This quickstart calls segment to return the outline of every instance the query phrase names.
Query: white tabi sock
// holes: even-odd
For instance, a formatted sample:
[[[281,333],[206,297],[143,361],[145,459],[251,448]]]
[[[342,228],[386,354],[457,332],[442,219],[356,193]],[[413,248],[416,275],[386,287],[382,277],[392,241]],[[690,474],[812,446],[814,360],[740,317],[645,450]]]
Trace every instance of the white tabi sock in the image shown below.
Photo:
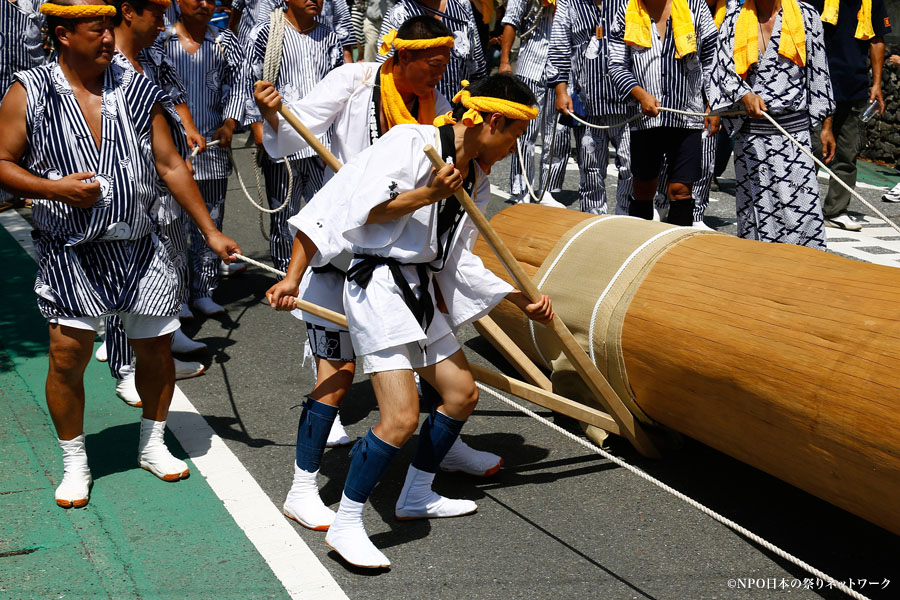
[[[312,472],[305,471],[294,464],[294,476],[292,486],[288,493],[283,506],[283,514],[307,528],[318,531],[324,531],[328,530],[335,517],[335,512],[324,505],[320,497],[317,482],[318,471]]]
[[[499,456],[489,452],[476,450],[465,443],[461,437],[457,437],[444,459],[440,464],[440,470],[447,472],[460,472],[479,477],[488,477],[498,472],[503,463],[503,459]]]
[[[451,499],[441,496],[432,490],[432,485],[435,475],[410,466],[405,482],[395,508],[395,517],[400,520],[407,520],[427,518],[444,518],[468,515],[477,511],[477,506],[472,500],[458,499]]]
[[[327,438],[326,447],[337,447],[349,445],[352,440],[346,432],[341,422],[339,413],[335,418],[333,422]]]
[[[342,495],[340,506],[334,520],[325,537],[326,544],[335,551],[348,563],[354,566],[364,568],[388,568],[391,564],[387,557],[371,542],[365,530],[362,517],[365,503],[351,500],[346,495]]]
[[[165,421],[154,421],[142,417],[138,454],[138,463],[140,467],[151,472],[162,480],[172,482],[189,477],[189,469],[185,462],[173,456],[165,445],[164,441]]]
[[[71,440],[58,440],[63,456],[64,475],[62,480],[55,492],[55,498],[58,505],[65,508],[78,508],[86,506],[88,502],[92,483],[92,477],[88,465],[84,433]]]

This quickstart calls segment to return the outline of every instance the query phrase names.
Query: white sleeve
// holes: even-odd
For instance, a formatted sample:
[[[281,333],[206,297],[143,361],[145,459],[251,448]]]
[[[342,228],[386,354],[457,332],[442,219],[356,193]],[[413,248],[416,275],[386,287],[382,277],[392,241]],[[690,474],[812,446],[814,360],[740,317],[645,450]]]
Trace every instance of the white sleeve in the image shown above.
[[[331,71],[301,99],[285,104],[310,130],[318,139],[325,135],[338,115],[344,108],[358,83],[354,71],[360,67],[353,65],[345,65]],[[278,118],[278,131],[273,130],[268,121],[264,121],[264,131],[263,142],[266,150],[271,157],[276,158],[285,157],[308,147],[308,144],[279,113]]]

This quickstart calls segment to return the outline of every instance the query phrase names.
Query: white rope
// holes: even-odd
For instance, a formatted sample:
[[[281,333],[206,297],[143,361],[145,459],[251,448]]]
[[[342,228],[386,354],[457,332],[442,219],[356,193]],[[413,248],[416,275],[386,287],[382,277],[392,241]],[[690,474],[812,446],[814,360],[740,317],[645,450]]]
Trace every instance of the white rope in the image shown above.
[[[286,277],[286,273],[279,270],[263,263],[247,257],[241,254],[237,253],[233,253],[232,256],[242,261],[265,270],[280,277]]]
[[[480,382],[475,382],[478,388],[515,409],[527,415],[582,446],[671,494],[755,543],[784,559],[858,600],[869,600],[868,598],[839,581],[771,543],[738,524],[671,487],[640,469],[629,464],[599,447],[569,432],[532,411],[507,398]]]
[[[559,122],[559,113],[557,112],[556,118],[550,143],[550,151],[548,163],[548,172],[546,180],[539,196],[535,194],[533,187],[527,173],[524,161],[521,142],[521,138],[517,138],[517,156],[523,179],[529,194],[533,202],[540,204],[549,184],[549,170],[552,166],[553,161],[555,157],[553,152],[555,144],[555,139]],[[543,157],[538,161],[538,173],[543,173],[542,167]],[[542,138],[543,147],[546,147],[546,141]],[[532,164],[534,158],[532,156]]]
[[[836,181],[858,200],[874,212],[878,216],[894,229],[900,233],[900,227],[885,215],[873,205],[864,199],[860,194],[838,177],[823,163],[817,158],[789,133],[783,128],[766,112],[762,112],[763,116],[767,119],[785,136],[792,142],[806,155],[810,158],[822,169],[828,174],[831,179]]]
[[[854,189],[837,176],[830,169],[802,144],[782,127],[773,117],[766,112],[762,112],[763,116],[781,133],[793,143],[833,180],[837,181],[842,187],[899,233],[900,227],[872,204],[866,200]],[[661,111],[690,116],[702,117],[713,116],[747,116],[746,111],[736,111],[703,113],[679,110],[666,107],[656,107]],[[567,111],[568,115],[578,122],[588,127],[599,129],[610,129],[623,126],[645,116],[639,113],[628,119],[616,124],[607,126],[592,124]]]
[[[750,540],[760,545],[784,559],[804,569],[804,570],[858,600],[869,600],[869,599],[830,576],[785,551],[729,519],[687,496],[668,485],[597,446],[569,432],[532,411],[507,398],[480,382],[475,382],[478,388],[506,404],[554,430],[591,451],[596,453],[683,501]],[[241,254],[232,254],[240,260],[263,269],[278,276],[284,277],[285,273]]]

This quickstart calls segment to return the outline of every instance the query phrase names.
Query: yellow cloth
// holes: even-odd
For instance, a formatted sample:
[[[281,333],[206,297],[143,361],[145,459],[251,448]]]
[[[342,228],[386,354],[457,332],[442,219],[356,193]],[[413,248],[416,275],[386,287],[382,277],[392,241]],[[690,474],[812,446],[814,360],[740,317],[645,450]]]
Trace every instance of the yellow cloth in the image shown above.
[[[389,129],[398,124],[431,124],[434,120],[434,90],[425,96],[419,96],[418,120],[412,116],[396,87],[393,73],[394,57],[389,57],[380,68],[380,96],[382,109]]]
[[[858,22],[854,37],[861,40],[867,40],[875,37],[872,21],[872,0],[862,0],[861,7],[857,14]],[[825,0],[824,9],[821,17],[822,21],[834,25],[838,24],[839,0]]]
[[[720,28],[724,20],[727,13],[727,0],[717,0],[714,13],[714,21],[717,28]]]
[[[494,0],[482,0],[482,7],[483,11],[482,14],[483,24],[490,24],[494,17],[495,11]]]
[[[62,5],[50,3],[43,3],[40,8],[40,12],[44,15],[68,19],[89,18],[112,17],[116,15],[116,7],[109,5]]]
[[[454,45],[454,39],[452,36],[424,39],[407,40],[397,37],[398,33],[396,29],[392,29],[389,33],[382,37],[382,42],[378,52],[383,56],[388,55],[392,47],[398,49],[421,50],[439,47],[448,47],[452,48]]]
[[[466,79],[461,82],[463,88],[453,98],[453,103],[460,103],[468,109],[463,115],[462,121],[468,128],[483,123],[482,112],[497,113],[510,119],[532,120],[538,116],[538,107],[529,106],[503,99],[487,96],[472,96],[465,88],[470,84]],[[447,124],[457,124],[451,112],[436,118],[433,122],[435,126],[441,126]]]
[[[671,19],[676,51],[676,58],[680,59],[697,51],[696,34],[693,21],[693,16],[686,0],[672,0]],[[624,40],[628,45],[650,48],[652,44],[652,25],[650,16],[642,0],[629,0],[625,14],[625,27]]]
[[[733,53],[736,73],[745,79],[750,67],[758,62],[759,54],[759,23],[756,9],[755,0],[746,0],[736,22]],[[806,42],[803,18],[797,0],[782,0],[782,17],[781,32],[778,53],[787,58],[799,66],[804,66],[806,62]]]
[[[547,6],[556,6],[556,0],[542,0],[542,5],[546,7]]]

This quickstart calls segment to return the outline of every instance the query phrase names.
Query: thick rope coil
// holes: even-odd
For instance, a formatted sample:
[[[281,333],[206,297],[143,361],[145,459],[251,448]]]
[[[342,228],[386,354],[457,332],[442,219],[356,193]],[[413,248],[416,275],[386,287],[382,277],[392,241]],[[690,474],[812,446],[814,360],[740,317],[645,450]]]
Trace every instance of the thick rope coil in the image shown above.
[[[543,424],[573,441],[667,492],[748,539],[840,590],[849,596],[858,600],[870,600],[846,585],[778,547],[724,516],[694,500],[636,467],[629,464],[599,447],[569,432],[548,420],[502,395],[480,382],[476,382],[476,386],[482,391]]]

